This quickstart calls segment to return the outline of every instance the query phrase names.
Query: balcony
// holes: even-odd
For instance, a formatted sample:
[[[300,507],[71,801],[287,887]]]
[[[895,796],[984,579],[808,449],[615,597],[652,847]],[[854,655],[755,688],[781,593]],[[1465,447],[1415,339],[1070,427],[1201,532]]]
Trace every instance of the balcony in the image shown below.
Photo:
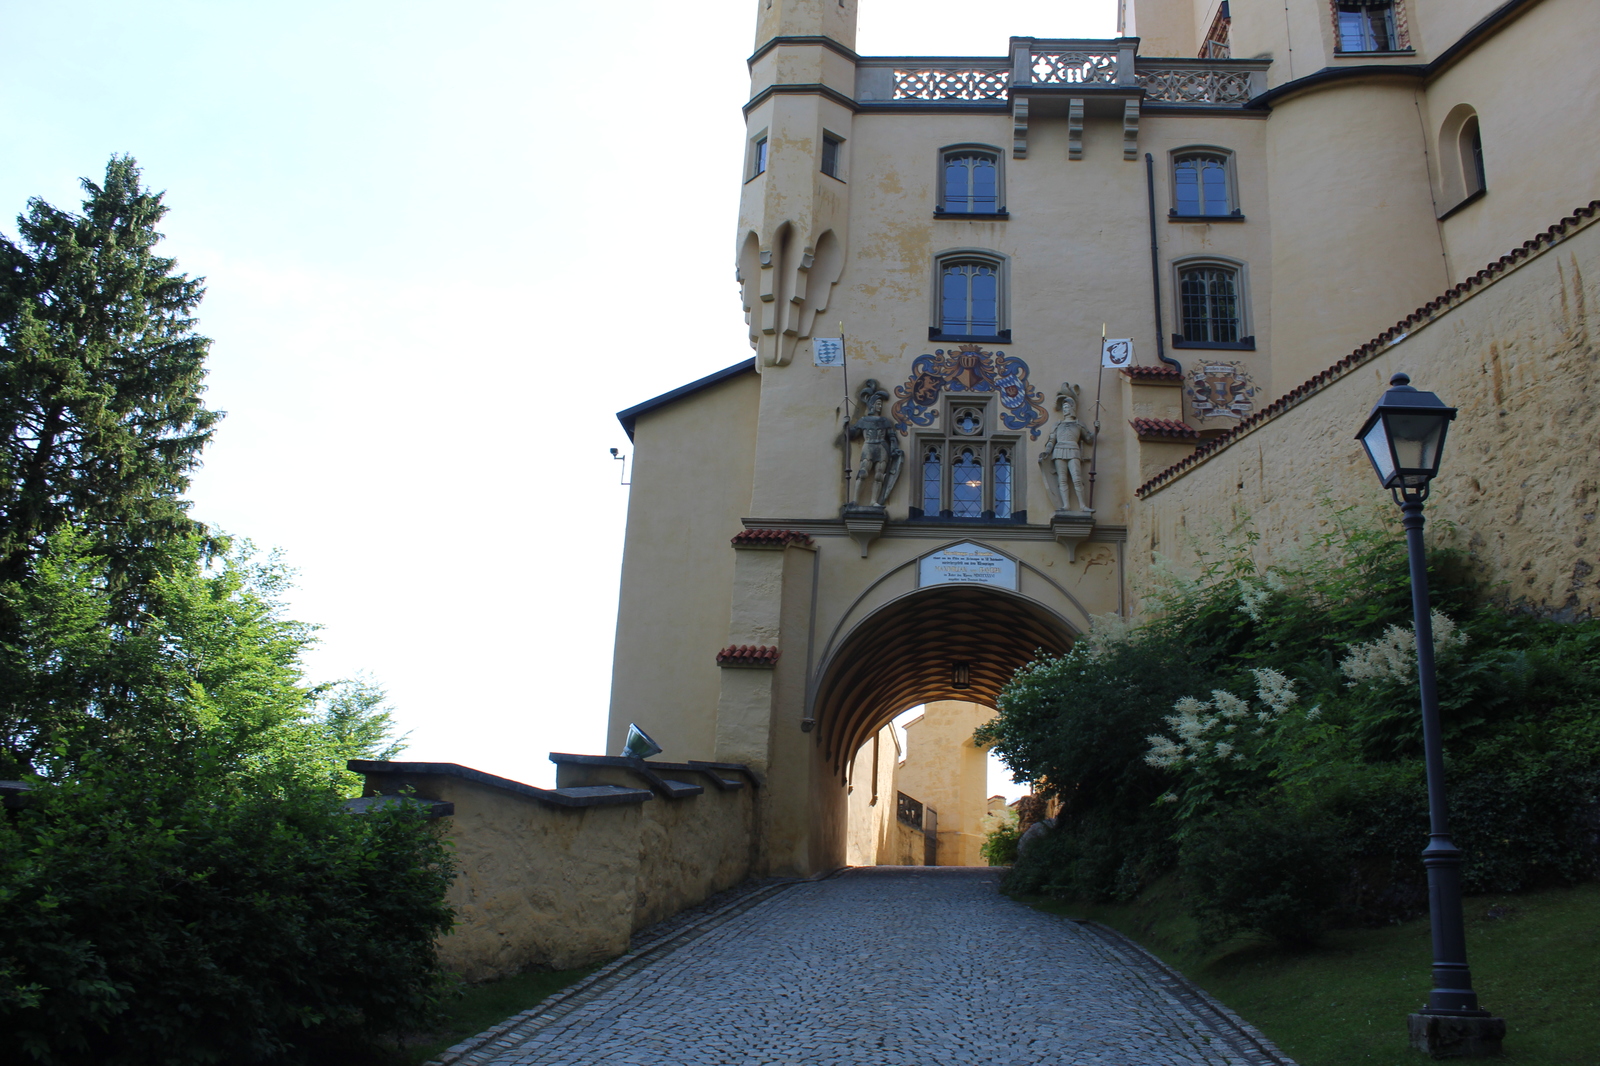
[[[857,61],[856,102],[874,109],[1009,109],[1014,99],[1029,97],[1043,100],[1052,97],[1139,99],[1147,106],[1238,109],[1265,90],[1268,60],[1195,59],[1136,56],[1137,38],[1105,40],[1012,38],[1011,57],[863,57]]]

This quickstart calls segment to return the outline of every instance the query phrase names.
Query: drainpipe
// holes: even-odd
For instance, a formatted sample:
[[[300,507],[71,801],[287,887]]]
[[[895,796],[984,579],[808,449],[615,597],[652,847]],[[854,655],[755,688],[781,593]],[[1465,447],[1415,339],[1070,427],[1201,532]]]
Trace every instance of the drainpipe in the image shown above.
[[[1147,169],[1147,184],[1153,300],[1155,321],[1157,356],[1159,360],[1174,367],[1181,375],[1182,369],[1180,362],[1165,355],[1161,308],[1159,259],[1158,250],[1153,155],[1147,151],[1145,158]]]

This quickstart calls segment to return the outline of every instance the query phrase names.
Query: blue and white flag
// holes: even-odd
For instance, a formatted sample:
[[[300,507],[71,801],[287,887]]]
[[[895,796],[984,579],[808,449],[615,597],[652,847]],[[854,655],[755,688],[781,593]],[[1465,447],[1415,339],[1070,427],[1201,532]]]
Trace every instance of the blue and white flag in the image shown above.
[[[813,345],[814,365],[820,367],[830,367],[843,365],[844,356],[844,347],[842,338],[826,338],[816,337],[812,339]]]

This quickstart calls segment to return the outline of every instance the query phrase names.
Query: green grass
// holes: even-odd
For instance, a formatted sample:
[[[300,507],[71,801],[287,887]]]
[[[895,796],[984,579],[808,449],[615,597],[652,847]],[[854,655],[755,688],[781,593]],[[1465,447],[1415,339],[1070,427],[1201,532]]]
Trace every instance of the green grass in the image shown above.
[[[429,1061],[450,1047],[511,1017],[594,972],[599,966],[586,968],[560,971],[532,972],[482,984],[465,986],[443,1006],[444,1015],[440,1023],[427,1031],[408,1035],[390,1060],[397,1066],[412,1066]]]
[[[1163,882],[1131,904],[1087,905],[1028,899],[1033,905],[1053,913],[1098,920],[1135,939],[1264,1032],[1302,1066],[1415,1066],[1428,1060],[1407,1046],[1406,1015],[1424,1004],[1428,991],[1431,949],[1426,919],[1378,929],[1335,931],[1316,949],[1296,952],[1268,943],[1235,941],[1206,952],[1193,947],[1195,928],[1172,882]],[[1507,1020],[1504,1062],[1524,1066],[1597,1066],[1600,1062],[1600,884],[1514,895],[1474,897],[1466,901],[1468,954],[1482,1006]]]

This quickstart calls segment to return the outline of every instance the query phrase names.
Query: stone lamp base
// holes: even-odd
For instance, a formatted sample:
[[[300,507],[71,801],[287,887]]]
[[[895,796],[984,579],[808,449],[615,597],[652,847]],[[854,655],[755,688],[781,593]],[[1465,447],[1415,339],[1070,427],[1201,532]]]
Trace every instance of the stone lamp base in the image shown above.
[[[1500,1055],[1506,1030],[1504,1019],[1482,1012],[1468,1015],[1414,1013],[1407,1016],[1411,1046],[1436,1059],[1490,1057]]]

